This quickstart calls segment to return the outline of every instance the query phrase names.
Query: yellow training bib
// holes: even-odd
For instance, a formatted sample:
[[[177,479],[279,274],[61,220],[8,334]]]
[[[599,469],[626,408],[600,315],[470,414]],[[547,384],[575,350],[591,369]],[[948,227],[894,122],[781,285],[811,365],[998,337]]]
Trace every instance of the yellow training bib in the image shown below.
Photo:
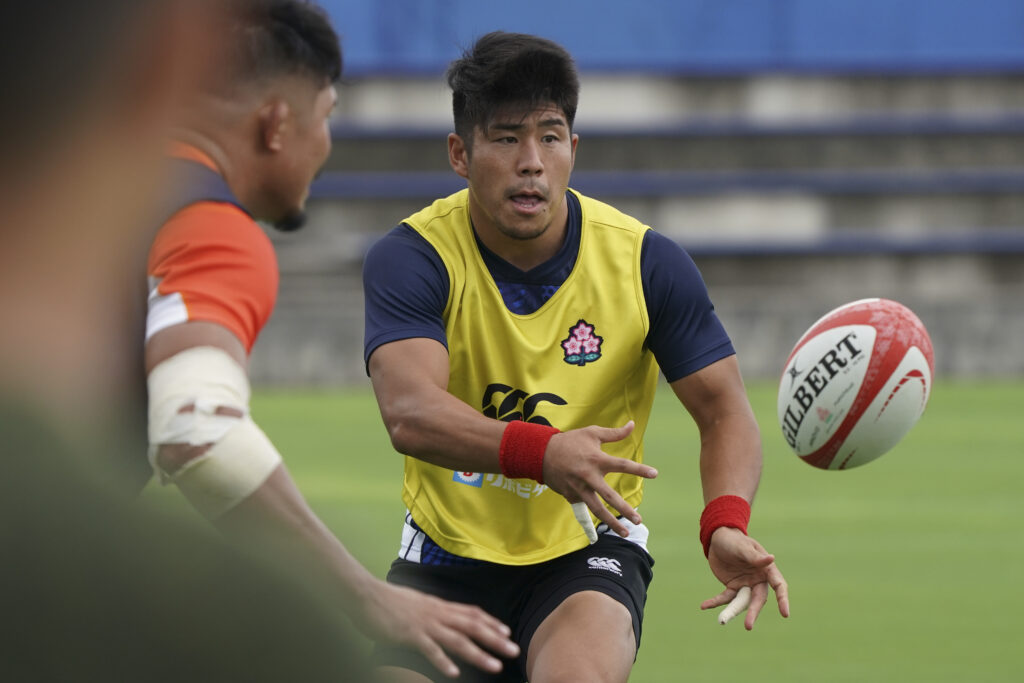
[[[641,462],[643,436],[656,389],[657,367],[652,353],[644,347],[649,323],[640,274],[640,252],[646,226],[605,204],[577,194],[582,208],[581,240],[576,264],[568,278],[541,308],[527,316],[510,313],[479,252],[468,214],[468,190],[443,198],[405,221],[434,247],[445,264],[450,282],[448,302],[444,314],[450,361],[449,392],[491,418],[546,423],[564,431],[591,425],[618,427],[633,419],[637,426],[628,439],[603,446],[608,454]],[[455,472],[406,456],[403,498],[417,524],[441,547],[454,554],[502,564],[521,565],[542,562],[586,546],[587,540],[564,497],[529,479],[511,480],[499,474]],[[635,508],[642,498],[642,478],[611,473],[605,479]]]

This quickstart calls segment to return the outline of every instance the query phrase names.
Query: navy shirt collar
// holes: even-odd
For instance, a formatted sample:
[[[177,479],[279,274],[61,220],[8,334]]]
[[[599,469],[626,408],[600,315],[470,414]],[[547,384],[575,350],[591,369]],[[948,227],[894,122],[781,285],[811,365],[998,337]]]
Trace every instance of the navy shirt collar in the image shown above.
[[[560,285],[570,274],[577,258],[580,244],[582,213],[579,201],[575,194],[567,190],[566,197],[568,212],[566,235],[562,245],[551,259],[527,271],[523,271],[503,259],[484,245],[474,229],[474,235],[478,248],[489,271],[496,282],[514,282],[526,284]]]

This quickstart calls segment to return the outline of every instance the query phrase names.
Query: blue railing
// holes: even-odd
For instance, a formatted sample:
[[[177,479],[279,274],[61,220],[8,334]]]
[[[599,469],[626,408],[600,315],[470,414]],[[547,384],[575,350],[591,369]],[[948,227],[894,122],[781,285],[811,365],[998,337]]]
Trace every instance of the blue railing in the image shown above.
[[[1019,0],[672,0],[518,0],[513,4],[471,0],[322,0],[343,38],[349,77],[379,74],[437,74],[479,35],[497,29],[526,32],[549,37],[566,46],[583,70],[634,70],[669,73],[712,74],[776,71],[797,72],[862,72],[883,73],[1024,71],[1024,3]]]

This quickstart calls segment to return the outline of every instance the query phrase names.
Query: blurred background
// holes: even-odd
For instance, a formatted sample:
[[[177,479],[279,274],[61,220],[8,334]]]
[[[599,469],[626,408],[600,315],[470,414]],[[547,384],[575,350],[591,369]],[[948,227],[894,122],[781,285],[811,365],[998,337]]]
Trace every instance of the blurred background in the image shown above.
[[[821,315],[838,305],[870,295],[897,299],[915,310],[933,334],[939,378],[1024,376],[1024,4],[1018,0],[639,0],[520,0],[514,4],[461,0],[323,0],[342,36],[347,72],[333,128],[335,151],[314,189],[310,225],[297,235],[274,234],[283,275],[278,309],[255,349],[252,373],[256,384],[335,386],[366,383],[362,359],[361,261],[368,246],[413,211],[464,185],[447,166],[445,135],[451,130],[450,96],[443,79],[444,68],[481,34],[497,29],[534,33],[558,41],[576,57],[583,85],[576,129],[581,138],[572,186],[632,214],[682,244],[698,262],[748,378],[775,378],[796,338]]]

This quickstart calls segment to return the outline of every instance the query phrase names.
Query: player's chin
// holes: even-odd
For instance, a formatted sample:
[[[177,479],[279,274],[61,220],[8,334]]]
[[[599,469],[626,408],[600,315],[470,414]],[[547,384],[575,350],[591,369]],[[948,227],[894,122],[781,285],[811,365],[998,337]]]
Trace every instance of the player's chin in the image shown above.
[[[524,220],[518,216],[511,216],[509,220],[505,221],[502,232],[507,236],[516,240],[525,241],[534,239],[544,234],[550,225],[550,222],[546,220],[546,217]]]
[[[304,208],[296,208],[285,213],[271,223],[276,230],[283,232],[293,232],[302,228],[307,222],[307,215]]]

